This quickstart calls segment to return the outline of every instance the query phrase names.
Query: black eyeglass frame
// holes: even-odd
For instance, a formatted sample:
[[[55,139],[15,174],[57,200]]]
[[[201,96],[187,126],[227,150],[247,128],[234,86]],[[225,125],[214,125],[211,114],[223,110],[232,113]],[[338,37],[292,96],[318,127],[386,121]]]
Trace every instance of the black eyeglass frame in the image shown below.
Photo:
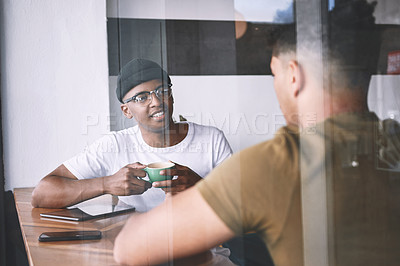
[[[165,86],[164,85],[165,84],[160,85],[153,90],[151,91],[144,91],[140,92],[133,96],[123,101],[124,104],[135,100],[137,96],[141,95],[142,94],[147,94],[147,92],[149,97],[152,101],[151,93],[152,94],[154,93],[157,98],[159,99],[161,98],[157,95],[157,91],[158,91]],[[167,83],[168,89],[171,89],[172,85],[172,83]],[[171,95],[167,98],[170,98],[172,96],[172,92]],[[137,102],[135,101],[135,103],[139,103]],[[150,100],[149,104],[151,102]]]

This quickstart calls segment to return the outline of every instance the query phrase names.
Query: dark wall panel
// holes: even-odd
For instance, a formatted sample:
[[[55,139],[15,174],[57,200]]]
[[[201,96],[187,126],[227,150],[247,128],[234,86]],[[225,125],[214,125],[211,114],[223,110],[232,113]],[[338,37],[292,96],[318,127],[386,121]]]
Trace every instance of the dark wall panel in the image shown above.
[[[280,24],[247,22],[246,32],[238,39],[235,38],[235,21],[176,20],[136,19],[126,19],[108,18],[108,24],[109,70],[110,76],[118,75],[119,69],[133,58],[145,58],[158,62],[172,75],[266,75],[271,74],[269,64],[271,57],[271,49],[268,37]],[[388,52],[400,50],[398,42],[400,27],[395,25],[379,25],[378,29],[382,35],[382,42],[379,60],[373,67],[375,73],[386,74]]]
[[[107,28],[108,34],[109,75],[112,76],[118,75],[119,69],[133,58],[146,58],[157,62],[165,66],[162,62],[162,56],[166,54],[165,47],[166,42],[162,39],[165,34],[165,21],[161,20],[117,19],[112,18],[108,20]]]
[[[171,75],[237,75],[236,62],[238,52],[236,48],[235,29],[234,21],[210,21],[176,20],[134,19],[126,19],[108,18],[108,27],[109,67],[110,76],[117,75],[121,67],[133,58],[145,58],[156,61],[166,67]]]

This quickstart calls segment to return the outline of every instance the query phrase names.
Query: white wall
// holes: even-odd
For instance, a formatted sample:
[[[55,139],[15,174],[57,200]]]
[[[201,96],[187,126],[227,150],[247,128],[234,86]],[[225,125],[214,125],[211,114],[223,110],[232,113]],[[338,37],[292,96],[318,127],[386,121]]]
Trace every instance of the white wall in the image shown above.
[[[172,76],[173,90],[175,102],[174,107],[174,116],[177,120],[180,114],[190,121],[196,122],[202,124],[215,126],[223,130],[232,148],[235,152],[273,137],[274,132],[279,128],[286,124],[278,103],[273,87],[273,80],[272,76]]]
[[[246,21],[272,22],[277,10],[285,10],[292,4],[292,0],[212,0],[145,0],[107,0],[108,9],[107,13],[107,17],[158,19],[168,19],[221,20],[226,20],[231,21],[237,19],[241,20],[241,17],[236,16],[235,11],[239,12]]]
[[[202,1],[194,0],[145,0],[147,1],[139,0],[107,0],[108,9],[107,13],[107,17],[133,18],[158,19],[192,19],[203,20],[201,19],[210,20],[230,20],[234,19],[233,4],[233,0],[200,0]]]
[[[85,145],[107,132],[106,121],[108,114],[108,74],[106,20],[106,7],[105,0],[43,0],[39,1],[21,0],[3,0],[3,17],[1,39],[1,62],[2,114],[5,174],[5,190],[17,187],[35,186],[40,179],[68,158],[84,149]]]

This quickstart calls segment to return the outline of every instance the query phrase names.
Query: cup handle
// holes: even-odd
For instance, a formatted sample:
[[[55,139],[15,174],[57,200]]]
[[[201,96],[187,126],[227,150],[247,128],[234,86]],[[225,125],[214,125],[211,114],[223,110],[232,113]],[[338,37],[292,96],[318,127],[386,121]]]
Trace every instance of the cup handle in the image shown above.
[[[148,168],[147,167],[143,169],[146,173],[148,177]],[[144,180],[144,177],[137,177],[140,179],[144,181],[151,182],[147,180]]]

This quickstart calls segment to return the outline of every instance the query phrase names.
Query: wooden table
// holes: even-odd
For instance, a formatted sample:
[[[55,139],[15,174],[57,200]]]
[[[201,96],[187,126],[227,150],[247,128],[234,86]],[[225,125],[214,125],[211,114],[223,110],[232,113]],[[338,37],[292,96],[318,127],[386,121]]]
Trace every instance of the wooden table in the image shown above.
[[[54,219],[49,219],[40,217],[40,213],[56,211],[60,209],[33,208],[31,204],[31,197],[33,188],[16,188],[14,192],[16,207],[26,250],[30,265],[45,266],[61,266],[66,265],[70,266],[93,265],[117,265],[113,258],[113,244],[116,237],[122,228],[125,222],[132,213],[123,214],[108,218],[102,218],[79,222]],[[80,230],[100,230],[102,233],[102,239],[98,240],[77,240],[73,241],[39,242],[38,239],[39,235],[44,232],[55,231],[67,231],[69,230],[73,231]],[[175,266],[201,265],[212,258],[210,250],[185,258],[174,260],[161,265],[162,266],[174,265]]]
[[[45,219],[40,217],[40,213],[52,211],[57,209],[32,208],[31,203],[31,194],[34,188],[18,188],[14,190],[14,195],[20,224],[27,254],[30,265],[46,266],[47,265],[55,266],[68,265],[76,266],[85,265],[117,265],[113,258],[113,245],[115,238],[130,214],[122,214],[114,217],[103,219],[96,219],[82,222],[66,221],[58,221],[54,219]],[[48,231],[67,231],[69,230],[100,230],[102,233],[102,240],[86,240],[64,241],[43,243],[38,241],[38,238],[41,233]]]

